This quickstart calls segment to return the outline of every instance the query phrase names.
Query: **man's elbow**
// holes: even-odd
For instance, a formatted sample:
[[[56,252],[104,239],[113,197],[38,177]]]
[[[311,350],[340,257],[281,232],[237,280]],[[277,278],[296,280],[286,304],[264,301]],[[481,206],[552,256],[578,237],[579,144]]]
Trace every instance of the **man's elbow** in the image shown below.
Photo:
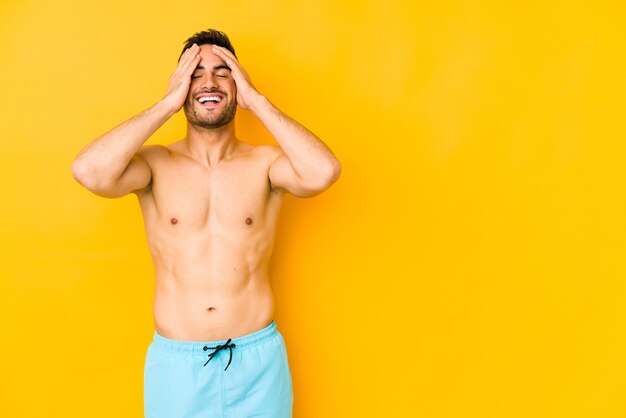
[[[71,169],[72,169],[72,175],[75,180],[88,190],[99,195],[106,195],[108,190],[107,186],[103,183],[89,166],[84,162],[78,158],[73,161]]]
[[[82,185],[87,188],[90,183],[90,176],[88,168],[82,161],[77,158],[73,162],[71,167],[72,173],[73,178]]]
[[[340,176],[342,169],[341,165],[338,160],[335,159],[323,167],[314,178],[310,180],[305,188],[307,196],[314,196],[324,191],[337,181]]]
[[[342,169],[341,163],[335,158],[328,166],[325,170],[326,188],[330,187],[334,183],[339,179]]]

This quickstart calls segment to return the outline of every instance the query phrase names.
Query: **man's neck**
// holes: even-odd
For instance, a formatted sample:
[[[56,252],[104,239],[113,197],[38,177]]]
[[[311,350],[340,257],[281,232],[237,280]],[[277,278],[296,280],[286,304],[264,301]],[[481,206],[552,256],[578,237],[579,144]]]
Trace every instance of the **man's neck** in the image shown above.
[[[191,157],[209,167],[214,166],[234,153],[237,145],[237,139],[235,135],[235,129],[234,120],[226,125],[213,129],[208,129],[189,124],[187,124],[187,134],[184,140],[185,145]]]

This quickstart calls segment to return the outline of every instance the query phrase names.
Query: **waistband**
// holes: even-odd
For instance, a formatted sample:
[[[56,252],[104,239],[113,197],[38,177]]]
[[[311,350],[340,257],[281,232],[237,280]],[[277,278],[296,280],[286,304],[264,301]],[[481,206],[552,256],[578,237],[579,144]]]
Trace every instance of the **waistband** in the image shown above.
[[[175,340],[164,337],[155,330],[152,346],[161,350],[170,351],[168,352],[206,354],[204,347],[209,346],[213,347],[225,344],[228,340],[206,341],[201,342],[193,341]],[[273,321],[267,326],[260,330],[231,340],[231,344],[236,344],[236,348],[244,348],[270,340],[278,334],[275,322]]]

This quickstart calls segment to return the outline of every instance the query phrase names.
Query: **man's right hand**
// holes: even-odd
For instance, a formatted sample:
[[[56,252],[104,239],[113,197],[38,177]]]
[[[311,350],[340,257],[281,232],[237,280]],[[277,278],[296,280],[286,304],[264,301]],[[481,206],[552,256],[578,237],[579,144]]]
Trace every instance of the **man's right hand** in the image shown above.
[[[119,197],[134,191],[141,190],[151,183],[151,167],[137,154],[144,142],[175,113],[180,110],[186,100],[191,82],[191,76],[201,59],[199,54],[200,48],[194,44],[184,52],[175,71],[170,78],[170,82],[165,95],[158,103],[145,111],[121,124],[92,141],[79,153],[72,166],[73,176],[87,189],[102,196],[111,197]]]
[[[200,50],[198,44],[194,44],[184,52],[175,71],[171,76],[168,88],[162,102],[167,103],[172,112],[178,112],[181,108],[186,100],[191,80],[191,76],[199,63],[201,58],[199,54]]]

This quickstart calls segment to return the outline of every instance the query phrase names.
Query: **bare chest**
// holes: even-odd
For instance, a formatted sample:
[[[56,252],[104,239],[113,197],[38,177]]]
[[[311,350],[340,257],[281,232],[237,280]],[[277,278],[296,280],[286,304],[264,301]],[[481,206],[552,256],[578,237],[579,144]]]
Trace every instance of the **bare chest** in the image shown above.
[[[205,227],[234,229],[249,228],[265,222],[268,206],[271,202],[271,193],[266,169],[262,165],[251,163],[226,163],[210,170],[195,164],[175,163],[162,165],[154,169],[150,196],[145,198],[142,207],[147,221],[158,224],[167,224],[184,229],[190,228],[197,229]]]

